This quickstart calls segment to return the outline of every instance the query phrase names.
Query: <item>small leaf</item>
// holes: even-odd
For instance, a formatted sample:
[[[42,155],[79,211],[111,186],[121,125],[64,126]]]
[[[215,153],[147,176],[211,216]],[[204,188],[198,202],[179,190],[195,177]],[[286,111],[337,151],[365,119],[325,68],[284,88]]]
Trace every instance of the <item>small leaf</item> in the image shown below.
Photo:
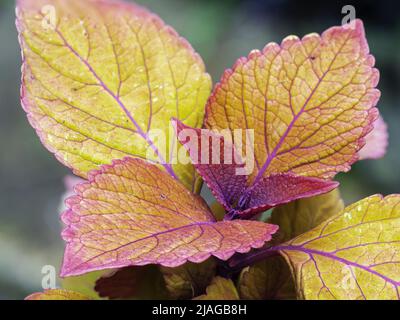
[[[234,284],[231,279],[226,279],[218,276],[213,279],[211,284],[207,287],[206,294],[195,298],[194,300],[240,300],[238,293]]]
[[[310,231],[282,245],[273,248],[273,250],[279,250],[289,264],[296,279],[297,292],[300,298],[309,299],[399,299],[400,271],[400,195],[392,195],[385,198],[378,196],[372,196],[350,206],[346,208],[339,214]]]
[[[372,129],[378,114],[376,107],[381,93],[376,89],[379,79],[379,72],[374,67],[375,59],[370,55],[362,21],[356,20],[354,29],[347,25],[330,28],[321,35],[313,33],[300,39],[295,36],[286,37],[281,44],[270,43],[261,51],[253,50],[247,58],[240,58],[231,70],[227,70],[216,87],[207,105],[205,127],[220,132],[227,129],[239,155],[254,155],[254,170],[247,177],[245,183],[246,190],[242,190],[242,177],[225,186],[220,186],[231,176],[232,166],[219,167],[219,175],[211,182],[204,178],[215,194],[224,194],[240,203],[242,196],[264,179],[281,174],[316,178],[324,180],[331,179],[339,172],[347,172],[359,157],[358,153],[365,143],[365,138]],[[254,148],[246,148],[246,138],[254,143]],[[235,130],[241,130],[240,140],[234,135]],[[254,130],[254,140],[251,136],[245,129]],[[291,200],[289,195],[284,203]]]
[[[34,293],[24,299],[27,300],[91,300],[90,298],[84,295],[77,292],[67,290],[59,289],[51,289],[45,291],[41,293]]]
[[[203,293],[204,293],[207,287],[216,274],[216,260],[211,258],[200,264],[188,263],[176,268],[169,268],[163,267],[161,268],[167,288],[172,299],[190,299]]]
[[[273,174],[267,177],[262,177],[260,181],[251,187],[246,186],[246,175],[238,174],[238,169],[244,169],[243,162],[237,154],[236,149],[228,139],[221,135],[201,129],[191,128],[176,119],[173,123],[177,130],[177,135],[179,140],[189,152],[189,154],[196,169],[210,188],[215,197],[226,209],[228,217],[233,218],[237,216],[244,218],[252,217],[256,213],[262,212],[278,205],[287,203],[303,197],[309,197],[328,192],[337,187],[339,183],[310,177],[299,176],[289,173]],[[226,162],[228,154],[230,158]],[[208,145],[203,142],[208,141]]]
[[[100,297],[112,299],[134,299],[138,300],[159,299],[163,299],[167,298],[167,294],[164,281],[161,273],[158,267],[153,265],[148,266],[134,267],[128,267],[110,272],[97,279],[95,289],[98,293]]]
[[[176,129],[176,134],[180,143],[186,148],[189,153],[191,160],[197,171],[208,185],[216,198],[227,210],[231,210],[231,204],[237,201],[236,196],[244,191],[246,180],[246,176],[237,174],[237,169],[243,167],[241,158],[237,155],[236,151],[231,142],[223,136],[219,134],[201,129],[192,128],[186,125],[177,119],[173,119],[172,123]]]
[[[97,271],[93,272],[87,273],[83,275],[63,278],[61,280],[61,287],[65,290],[79,292],[84,295],[93,299],[99,300],[101,298],[98,293],[95,289],[95,284],[98,279],[111,271]]]
[[[202,61],[187,42],[155,15],[136,5],[117,1],[47,0],[17,0],[17,24],[23,56],[22,103],[31,124],[35,128],[43,143],[62,163],[73,169],[74,173],[85,178],[88,172],[102,164],[110,164],[112,160],[129,156],[147,159],[160,164],[172,175],[178,177],[190,190],[198,180],[191,165],[173,164],[175,155],[168,143],[169,138],[176,140],[169,132],[170,118],[174,116],[194,127],[199,127],[203,124],[204,106],[211,90],[211,81]],[[161,130],[166,136],[166,140],[151,136],[151,129]],[[54,9],[47,14],[43,10],[50,7]]]
[[[267,178],[263,178],[258,184],[250,188],[242,195],[242,199],[248,199],[245,208],[240,208],[240,215],[244,217],[255,213],[262,212],[271,208],[294,201],[298,199],[311,197],[328,192],[337,187],[338,183],[334,181],[328,181],[310,177],[297,176],[293,174],[285,173],[287,174],[273,174]]]
[[[243,270],[239,279],[238,288],[241,299],[248,300],[279,300],[296,299],[296,294],[295,287],[290,270],[284,259],[278,255],[262,261]]]
[[[379,117],[375,122],[373,131],[368,134],[366,138],[366,143],[364,147],[360,150],[359,155],[361,160],[368,159],[378,159],[383,157],[386,153],[389,138],[387,126],[382,117]]]
[[[273,210],[270,222],[280,226],[279,233],[275,239],[281,242],[286,242],[314,228],[344,209],[344,204],[342,198],[341,200],[339,189],[335,189],[329,193],[305,199],[301,199],[283,206],[278,207]]]
[[[67,226],[63,233],[63,238],[67,242],[61,275],[66,276],[77,275],[92,271],[136,265],[159,264],[168,267],[176,267],[188,262],[202,263],[212,255],[223,260],[228,260],[235,252],[244,253],[253,248],[260,248],[277,231],[278,227],[258,221],[230,221],[216,222],[205,202],[198,196],[193,194],[167,173],[155,166],[139,159],[127,158],[123,160],[115,160],[112,165],[102,166],[101,170],[90,173],[88,177],[89,182],[78,185],[75,189],[77,195],[66,200],[68,209],[63,215],[63,220]]]

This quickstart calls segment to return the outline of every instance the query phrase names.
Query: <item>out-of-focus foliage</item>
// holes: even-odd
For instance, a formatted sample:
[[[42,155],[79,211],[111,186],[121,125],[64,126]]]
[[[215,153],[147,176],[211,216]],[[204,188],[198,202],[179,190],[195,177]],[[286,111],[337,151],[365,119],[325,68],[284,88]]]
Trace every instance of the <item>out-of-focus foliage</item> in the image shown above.
[[[20,58],[14,21],[14,0],[1,0],[0,5],[0,40],[2,44],[0,52],[0,149],[0,298],[23,298],[32,292],[41,291],[42,269],[43,265],[53,265],[58,269],[60,264],[63,245],[59,235],[60,227],[59,217],[61,196],[63,192],[63,178],[69,171],[57,163],[41,145],[37,137],[27,122],[19,101],[20,67]],[[161,16],[192,44],[204,59],[208,71],[216,83],[224,69],[230,67],[238,57],[246,54],[253,48],[262,49],[267,42],[278,41],[295,30],[299,36],[312,32],[321,32],[330,26],[340,24],[342,17],[341,8],[348,2],[299,1],[291,0],[222,0],[216,1],[178,0],[136,0]],[[400,163],[400,128],[398,124],[400,120],[400,92],[397,87],[400,80],[400,61],[398,54],[400,47],[400,12],[396,7],[396,1],[385,1],[366,0],[352,2],[356,9],[357,17],[363,19],[371,50],[377,61],[377,67],[382,73],[379,87],[382,92],[379,108],[388,124],[390,135],[388,154],[383,160],[358,162],[349,173],[339,177],[342,183],[341,193],[347,204],[376,193],[390,194],[400,192],[398,163]]]

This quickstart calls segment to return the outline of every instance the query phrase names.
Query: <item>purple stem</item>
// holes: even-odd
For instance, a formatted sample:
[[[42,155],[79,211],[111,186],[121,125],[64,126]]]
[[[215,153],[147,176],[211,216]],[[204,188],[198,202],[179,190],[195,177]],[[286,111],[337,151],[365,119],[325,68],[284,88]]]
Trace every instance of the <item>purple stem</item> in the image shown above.
[[[229,261],[229,265],[233,270],[234,271],[238,271],[248,266],[250,266],[258,262],[266,259],[272,257],[279,255],[279,252],[272,247],[268,247],[250,253],[245,255],[235,256],[231,259]]]
[[[275,256],[279,254],[279,251],[296,251],[304,253],[308,255],[312,259],[314,259],[313,256],[318,255],[330,259],[337,261],[337,262],[363,270],[380,278],[396,287],[400,286],[400,282],[390,278],[379,272],[373,269],[369,266],[367,266],[336,256],[334,252],[326,252],[305,247],[301,246],[291,245],[279,245],[279,246],[264,248],[249,254],[243,257],[237,257],[230,260],[229,266],[235,270],[239,270],[244,267],[252,265],[267,258]]]

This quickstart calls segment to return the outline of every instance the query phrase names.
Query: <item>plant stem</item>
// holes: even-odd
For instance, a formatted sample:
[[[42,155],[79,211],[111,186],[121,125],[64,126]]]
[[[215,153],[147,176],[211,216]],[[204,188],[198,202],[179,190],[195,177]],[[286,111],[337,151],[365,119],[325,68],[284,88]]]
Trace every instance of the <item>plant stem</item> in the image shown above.
[[[276,248],[274,247],[267,247],[265,248],[259,249],[258,251],[252,252],[248,254],[234,257],[229,261],[229,267],[233,269],[232,270],[233,272],[239,270],[243,269],[243,268],[254,264],[267,258],[276,256],[279,254]]]

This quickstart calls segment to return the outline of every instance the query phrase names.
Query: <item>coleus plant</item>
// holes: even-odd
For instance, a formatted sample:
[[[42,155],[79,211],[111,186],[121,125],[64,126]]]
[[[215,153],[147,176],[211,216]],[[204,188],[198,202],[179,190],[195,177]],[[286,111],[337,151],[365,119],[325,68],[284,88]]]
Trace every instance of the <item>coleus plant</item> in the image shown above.
[[[333,179],[338,172],[347,172],[356,160],[383,157],[387,143],[387,129],[376,107],[380,94],[376,88],[379,76],[367,43],[362,22],[357,20],[348,25],[330,28],[321,35],[310,34],[302,38],[288,36],[280,44],[270,43],[261,51],[255,50],[226,71],[211,94],[211,81],[199,56],[188,43],[155,15],[134,4],[107,0],[19,0],[17,4],[17,26],[23,54],[22,104],[42,142],[60,161],[85,180],[74,186],[74,195],[67,200],[62,219],[66,226],[62,234],[66,247],[61,272],[64,288],[32,294],[28,299],[142,298],[211,299],[398,299],[400,279],[400,197],[396,195],[386,197],[372,196],[345,208]],[[205,136],[219,139],[220,147],[230,146],[236,159],[231,163],[202,163],[197,157],[213,151],[202,143]],[[254,169],[246,175],[235,173],[246,162],[241,157],[246,148],[233,133],[237,129],[253,129]],[[209,207],[199,195],[202,178],[220,204]],[[154,128],[162,132],[174,143],[166,148],[151,133]],[[197,149],[182,134],[186,129],[194,132]],[[175,161],[177,153],[187,153],[193,163]],[[267,219],[260,213],[275,207]],[[226,129],[229,134],[221,136],[216,131]]]

